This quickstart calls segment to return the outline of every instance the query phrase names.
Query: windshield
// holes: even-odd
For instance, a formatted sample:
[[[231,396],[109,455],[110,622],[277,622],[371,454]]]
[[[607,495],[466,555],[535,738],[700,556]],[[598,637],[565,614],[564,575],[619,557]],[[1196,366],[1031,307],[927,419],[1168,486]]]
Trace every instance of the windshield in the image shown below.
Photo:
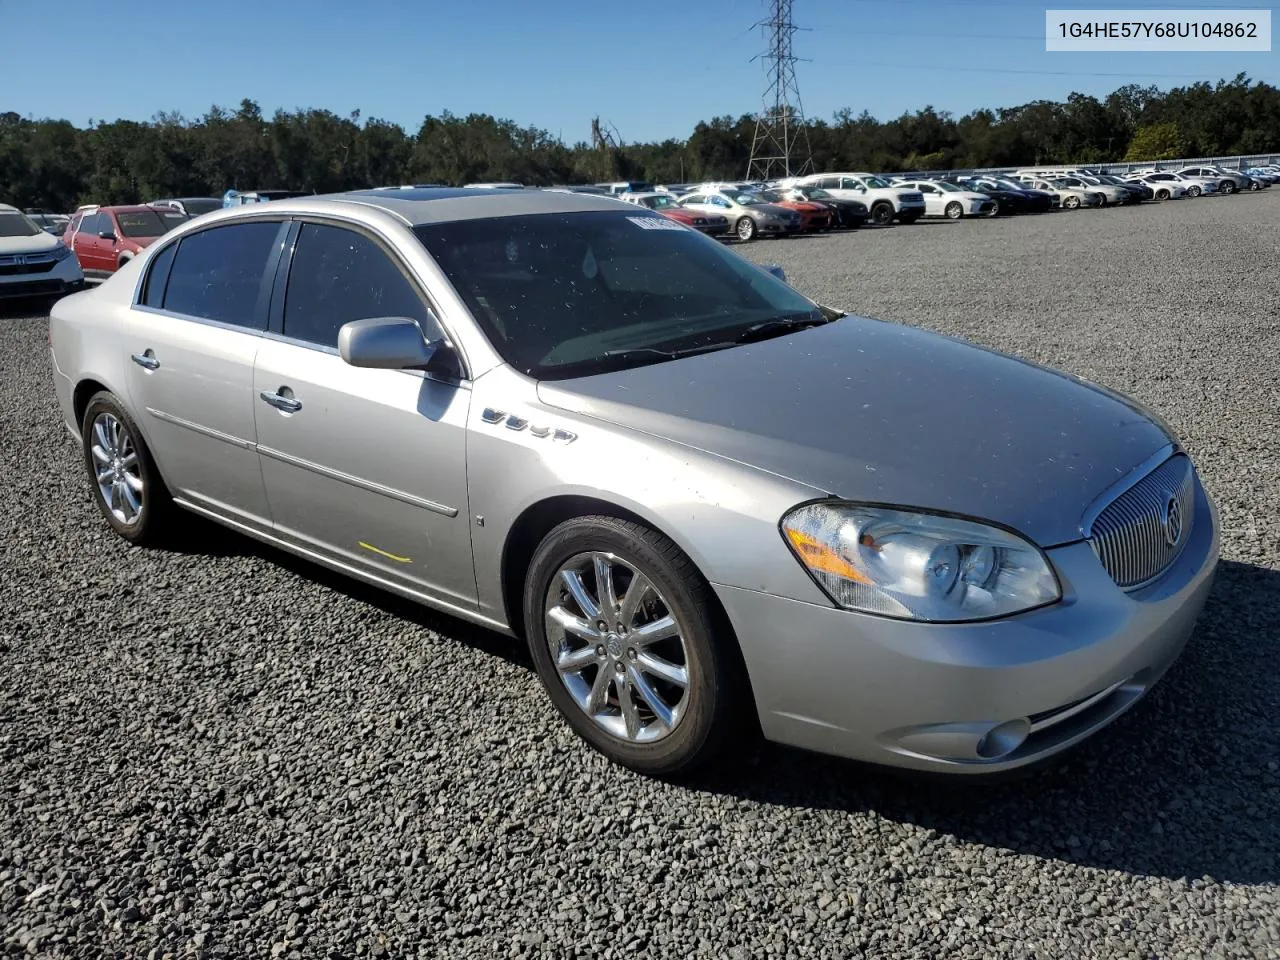
[[[819,188],[806,188],[795,192],[796,197],[805,198],[811,200],[830,200],[835,198],[827,190]]]
[[[868,176],[861,178],[864,184],[869,188],[878,189],[889,188],[893,186],[888,181],[876,176]]]
[[[963,192],[962,188],[952,183],[938,181],[931,184],[943,192]]]
[[[26,237],[39,235],[44,231],[26,215],[16,212],[0,213],[0,237]]]
[[[805,318],[818,323],[825,318],[821,309],[781,281],[718,243],[667,219],[639,212],[602,211],[475,219],[420,225],[413,230],[458,291],[498,353],[515,368],[538,379],[558,379],[595,374],[670,359],[660,351],[728,346],[749,327],[772,320]]]
[[[222,209],[222,201],[210,198],[208,199],[196,198],[194,199],[187,199],[182,201],[184,207],[189,215],[193,217],[217,210]]]
[[[1028,185],[1007,179],[1001,178],[993,181],[999,187],[1016,191],[1026,190]]]
[[[161,211],[148,211],[116,212],[116,221],[123,236],[134,238],[147,238],[158,237],[185,220],[185,216],[177,211],[169,210]]]
[[[763,205],[766,201],[759,196],[754,194],[736,192],[725,194],[734,202],[742,206]]]
[[[642,198],[641,203],[645,206],[651,209],[660,210],[679,209],[679,205],[674,198],[668,195],[662,195],[650,197]]]

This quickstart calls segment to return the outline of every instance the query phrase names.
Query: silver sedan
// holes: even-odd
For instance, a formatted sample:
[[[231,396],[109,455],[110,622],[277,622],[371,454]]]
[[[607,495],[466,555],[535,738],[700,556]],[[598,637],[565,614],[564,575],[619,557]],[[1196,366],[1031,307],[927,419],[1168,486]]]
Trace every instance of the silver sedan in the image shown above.
[[[964,774],[1009,770],[1052,755],[1086,738],[1138,702],[1181,653],[1205,600],[1219,553],[1215,508],[1169,426],[1131,400],[1075,378],[919,329],[851,316],[808,300],[769,271],[657,214],[607,197],[539,191],[421,189],[291,199],[211,213],[168,234],[94,291],[63,298],[51,316],[54,385],[68,429],[81,445],[90,491],[107,525],[134,545],[179,536],[184,510],[527,643],[552,705],[587,742],[617,762],[654,775],[680,775],[727,754],[758,730],[774,741],[883,764]]]

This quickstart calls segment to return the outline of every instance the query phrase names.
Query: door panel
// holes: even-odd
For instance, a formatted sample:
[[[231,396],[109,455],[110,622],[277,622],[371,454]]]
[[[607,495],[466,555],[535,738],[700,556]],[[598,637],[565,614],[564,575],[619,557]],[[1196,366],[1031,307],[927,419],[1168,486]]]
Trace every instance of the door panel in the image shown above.
[[[267,337],[257,355],[253,393],[261,468],[277,535],[398,583],[470,606],[477,602],[467,503],[465,431],[471,389],[404,371],[355,368],[330,351]],[[263,394],[293,401],[283,409],[261,398]]]
[[[269,529],[270,519],[254,442],[253,362],[262,338],[256,333],[136,309],[130,312],[126,349],[130,351],[128,390],[163,476],[173,493],[262,529]]]

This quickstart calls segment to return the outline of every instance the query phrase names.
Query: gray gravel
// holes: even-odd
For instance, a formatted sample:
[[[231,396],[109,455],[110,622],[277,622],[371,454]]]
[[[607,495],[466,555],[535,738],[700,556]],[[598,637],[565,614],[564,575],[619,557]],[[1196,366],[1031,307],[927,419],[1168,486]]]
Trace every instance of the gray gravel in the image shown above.
[[[219,530],[197,526],[187,552],[134,551],[110,535],[93,510],[77,456],[56,416],[48,375],[45,318],[0,312],[0,434],[7,458],[0,532],[0,955],[51,957],[878,957],[1140,958],[1280,957],[1280,407],[1276,373],[1280,352],[1280,188],[1255,195],[1008,220],[914,225],[746,247],[748,256],[781,261],[802,290],[858,312],[925,325],[1054,364],[1136,395],[1164,414],[1185,437],[1222,509],[1226,561],[1199,630],[1181,662],[1140,707],[1068,759],[1030,778],[983,789],[900,779],[844,763],[767,747],[741,769],[693,789],[650,782],[605,764],[550,714],[524,654],[499,637],[406,605]]]

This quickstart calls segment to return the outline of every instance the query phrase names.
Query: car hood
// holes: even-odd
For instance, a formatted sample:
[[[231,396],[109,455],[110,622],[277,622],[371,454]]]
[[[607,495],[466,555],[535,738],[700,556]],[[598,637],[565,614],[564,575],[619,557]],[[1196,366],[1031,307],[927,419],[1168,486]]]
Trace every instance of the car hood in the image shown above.
[[[29,254],[43,253],[53,250],[62,244],[60,239],[42,229],[38,234],[33,236],[17,237],[0,237],[0,255]]]
[[[953,339],[902,325],[850,317],[768,341],[592,377],[539,383],[539,397],[550,405],[675,441],[788,478],[845,499],[947,511],[1007,524],[1044,547],[1080,540],[1082,513],[1101,493],[1172,440],[1134,403],[1073,377]]]

